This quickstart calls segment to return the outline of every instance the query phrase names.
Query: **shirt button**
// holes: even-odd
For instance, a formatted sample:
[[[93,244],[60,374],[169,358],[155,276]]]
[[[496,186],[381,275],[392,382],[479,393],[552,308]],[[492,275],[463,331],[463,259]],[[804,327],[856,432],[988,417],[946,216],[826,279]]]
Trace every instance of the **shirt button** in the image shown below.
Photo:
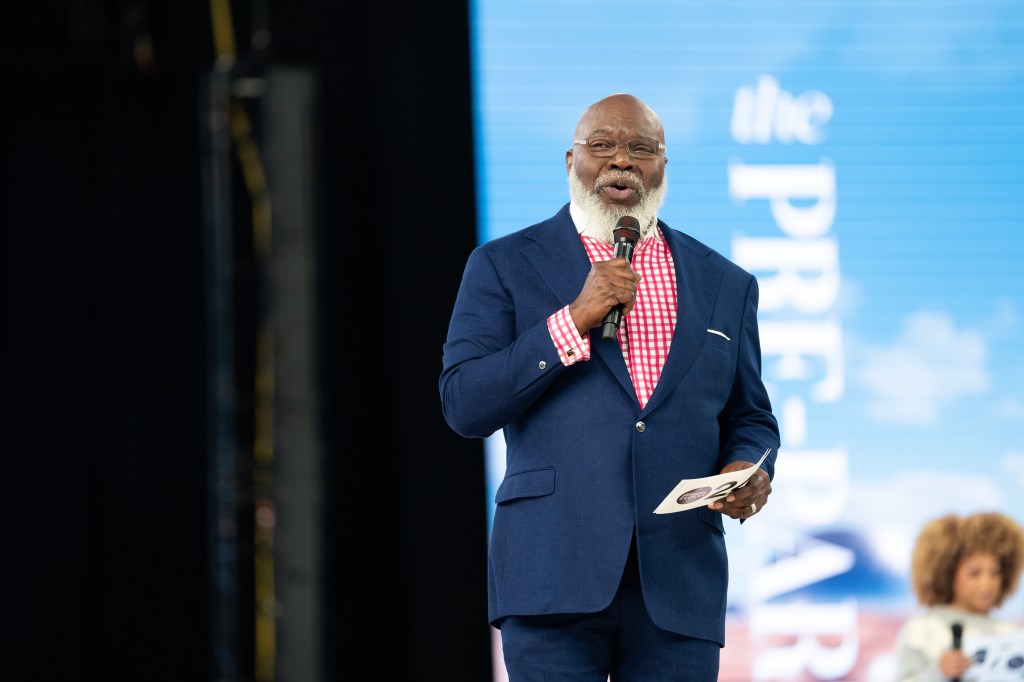
[[[538,367],[540,370],[544,370],[546,367],[546,362],[544,361],[540,361],[538,365]]]
[[[644,422],[643,421],[640,421],[636,422],[635,427],[637,431],[642,433],[646,430],[646,426]]]

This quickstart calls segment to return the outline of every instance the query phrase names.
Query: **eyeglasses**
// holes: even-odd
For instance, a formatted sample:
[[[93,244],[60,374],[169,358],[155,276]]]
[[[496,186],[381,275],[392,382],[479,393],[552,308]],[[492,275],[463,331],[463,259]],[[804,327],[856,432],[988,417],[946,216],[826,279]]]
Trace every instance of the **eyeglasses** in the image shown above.
[[[585,145],[592,156],[602,158],[610,157],[616,154],[621,144],[618,139],[599,136],[592,136],[586,139],[573,140],[573,144]],[[645,138],[637,138],[626,141],[625,145],[629,156],[633,158],[646,159],[652,158],[657,155],[659,151],[665,149],[665,145],[653,139]]]

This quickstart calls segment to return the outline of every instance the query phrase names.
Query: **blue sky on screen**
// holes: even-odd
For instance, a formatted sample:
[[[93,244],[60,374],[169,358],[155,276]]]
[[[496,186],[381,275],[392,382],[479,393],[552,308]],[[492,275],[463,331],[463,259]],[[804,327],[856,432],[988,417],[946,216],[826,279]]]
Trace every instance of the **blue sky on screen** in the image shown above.
[[[658,112],[666,128],[669,191],[660,218],[737,260],[744,239],[785,237],[766,199],[738,197],[733,171],[746,166],[829,168],[834,178],[834,216],[819,241],[835,248],[838,289],[810,314],[786,306],[764,309],[779,269],[749,267],[762,284],[762,324],[789,330],[777,338],[796,338],[802,325],[829,323],[838,334],[838,369],[765,355],[764,372],[785,434],[774,493],[755,530],[728,535],[732,557],[731,602],[742,605],[752,589],[748,574],[780,551],[778,536],[792,534],[794,544],[820,537],[856,536],[859,569],[829,587],[906,608],[911,598],[905,580],[911,542],[924,521],[943,513],[1000,510],[1024,522],[1024,57],[1024,4],[1016,0],[899,1],[545,2],[478,0],[471,5],[481,242],[548,218],[568,199],[564,160],[577,119],[587,105],[614,91],[636,93]],[[831,461],[828,488],[816,491],[796,470]],[[489,441],[490,490],[501,476],[501,446]],[[829,284],[812,269],[802,273],[809,297]],[[817,124],[801,130],[800,107],[816,112]],[[809,212],[815,201],[792,198],[790,208]],[[1006,607],[1024,618],[1020,595]],[[831,393],[818,386],[831,371]],[[869,569],[878,579],[862,580]]]

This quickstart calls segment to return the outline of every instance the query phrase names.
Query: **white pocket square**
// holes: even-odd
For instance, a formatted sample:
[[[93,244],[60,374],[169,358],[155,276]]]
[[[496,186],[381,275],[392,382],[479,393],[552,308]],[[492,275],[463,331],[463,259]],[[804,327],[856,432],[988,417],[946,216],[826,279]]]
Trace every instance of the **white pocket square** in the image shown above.
[[[731,340],[727,335],[720,331],[708,328],[706,332],[720,336],[728,341],[732,341]]]

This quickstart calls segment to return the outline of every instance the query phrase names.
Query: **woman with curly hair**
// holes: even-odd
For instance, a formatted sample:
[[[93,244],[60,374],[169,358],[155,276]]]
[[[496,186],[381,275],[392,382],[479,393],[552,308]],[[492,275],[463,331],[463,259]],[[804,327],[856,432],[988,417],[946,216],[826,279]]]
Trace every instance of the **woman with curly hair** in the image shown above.
[[[1019,630],[1020,624],[991,617],[990,613],[1016,591],[1024,562],[1024,530],[1012,519],[1000,513],[979,513],[967,516],[947,515],[926,523],[917,539],[912,553],[911,582],[919,603],[927,607],[925,611],[912,617],[901,627],[896,644],[898,682],[937,682],[958,678],[970,667],[972,660],[953,644],[953,625],[958,624],[964,636],[1006,634]]]

